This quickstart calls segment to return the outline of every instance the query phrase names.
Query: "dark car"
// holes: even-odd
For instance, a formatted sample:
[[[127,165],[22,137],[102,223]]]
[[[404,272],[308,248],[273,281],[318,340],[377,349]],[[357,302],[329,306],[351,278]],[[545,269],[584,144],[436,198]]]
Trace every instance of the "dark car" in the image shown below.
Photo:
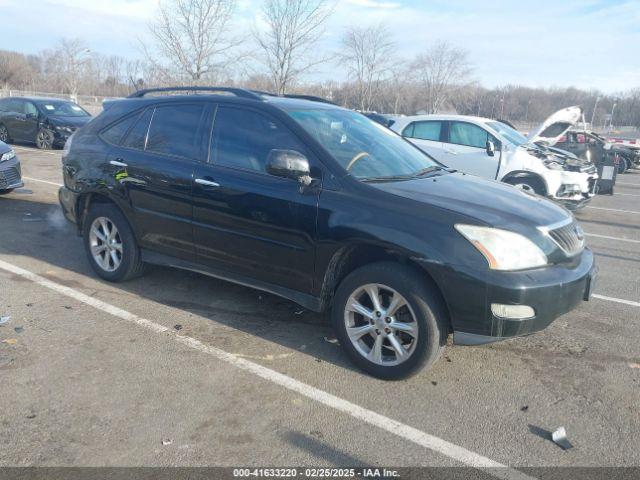
[[[271,292],[318,312],[329,310],[339,341],[354,362],[369,373],[382,378],[399,378],[437,360],[451,331],[455,343],[476,345],[539,331],[589,297],[595,276],[594,255],[584,244],[584,235],[569,212],[549,201],[499,183],[449,171],[395,133],[355,112],[322,102],[273,96],[240,89],[197,89],[208,94],[161,96],[145,90],[123,101],[111,102],[106,110],[73,136],[63,157],[64,186],[58,192],[65,216],[79,227],[90,264],[99,276],[110,281],[124,281],[142,273],[145,262],[195,271]]]
[[[620,175],[626,172],[630,169],[636,167],[640,164],[640,155],[630,148],[609,143],[606,139],[594,132],[593,131],[570,131],[556,143],[557,147],[575,154],[579,157],[590,160],[597,164],[604,162],[610,157],[616,156],[617,164],[617,171]]]
[[[64,146],[67,139],[79,128],[84,125],[92,118],[90,114],[73,102],[65,100],[36,97],[12,97],[0,99],[0,141],[7,142],[24,142],[35,143],[39,149],[48,149]]]
[[[23,186],[23,183],[21,179],[21,170],[20,163],[13,149],[1,141],[0,142],[0,195],[4,195],[10,193],[15,189]]]

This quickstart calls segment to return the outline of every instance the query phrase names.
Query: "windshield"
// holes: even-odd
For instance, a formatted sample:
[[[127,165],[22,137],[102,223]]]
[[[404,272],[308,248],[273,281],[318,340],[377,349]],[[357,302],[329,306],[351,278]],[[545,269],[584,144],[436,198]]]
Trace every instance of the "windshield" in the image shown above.
[[[434,160],[390,130],[358,113],[352,111],[335,109],[307,109],[303,110],[289,110],[288,114],[312,136],[339,162],[341,166],[355,177],[363,180],[405,177],[409,178],[431,170],[438,170],[442,167]]]
[[[499,133],[502,137],[508,140],[508,141],[516,146],[522,145],[528,142],[528,139],[520,133],[514,129],[503,123],[495,121],[497,122],[488,122],[487,125],[495,131]]]
[[[79,106],[71,102],[59,101],[49,101],[45,102],[39,102],[38,105],[42,111],[48,115],[73,117],[85,117],[90,115],[86,111]]]

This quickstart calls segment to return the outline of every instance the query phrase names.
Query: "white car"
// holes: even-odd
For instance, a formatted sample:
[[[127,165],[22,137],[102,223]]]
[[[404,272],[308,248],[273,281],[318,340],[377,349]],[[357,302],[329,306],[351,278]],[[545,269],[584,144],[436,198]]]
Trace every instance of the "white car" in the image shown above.
[[[583,116],[581,107],[569,107],[555,113],[527,138],[505,123],[487,118],[455,115],[423,115],[397,118],[390,128],[397,132],[444,165],[457,170],[485,178],[498,180],[555,200],[573,210],[585,206],[595,194],[598,175],[595,167],[591,164],[546,148],[552,145]]]

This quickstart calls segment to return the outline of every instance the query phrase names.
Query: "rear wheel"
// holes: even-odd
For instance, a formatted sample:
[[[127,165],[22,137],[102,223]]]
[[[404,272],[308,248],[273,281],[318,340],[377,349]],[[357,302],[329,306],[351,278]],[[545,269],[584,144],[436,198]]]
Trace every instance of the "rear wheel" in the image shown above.
[[[444,348],[448,331],[446,314],[442,302],[432,286],[427,283],[424,277],[411,268],[395,263],[385,262],[368,265],[356,270],[346,277],[337,289],[332,308],[332,319],[339,341],[352,361],[363,370],[376,377],[384,379],[401,379],[436,361]]]
[[[0,189],[0,195],[5,195],[10,193],[15,189]]]
[[[54,139],[54,135],[50,130],[42,128],[38,132],[36,138],[36,144],[37,148],[44,150],[49,150],[53,148]]]
[[[543,183],[539,179],[531,177],[524,177],[520,178],[512,178],[505,181],[505,183],[509,184],[526,192],[543,196],[546,195],[546,189]]]
[[[7,129],[4,125],[0,125],[0,141],[4,142],[5,143],[9,143],[9,134]]]
[[[124,216],[116,206],[108,204],[93,204],[83,221],[83,236],[86,252],[90,263],[95,272],[103,279],[114,282],[119,282],[131,279],[142,274],[144,265],[132,230]]]
[[[618,174],[622,174],[626,173],[629,167],[628,168],[628,163],[626,159],[620,155],[619,159],[618,168]]]

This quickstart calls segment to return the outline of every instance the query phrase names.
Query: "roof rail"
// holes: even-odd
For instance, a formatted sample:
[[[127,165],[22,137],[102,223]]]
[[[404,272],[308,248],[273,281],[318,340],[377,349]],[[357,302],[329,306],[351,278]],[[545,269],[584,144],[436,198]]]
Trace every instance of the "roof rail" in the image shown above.
[[[334,105],[338,105],[333,102],[324,98],[316,96],[308,95],[288,94],[282,95],[287,98],[298,99],[313,101],[329,104]]]
[[[255,93],[262,96],[285,98],[299,99],[319,102],[333,105],[337,105],[335,103],[321,97],[309,95],[287,94],[280,95],[275,93],[267,92],[256,90],[251,90],[251,92]]]
[[[261,100],[261,96],[247,89],[228,87],[213,87],[191,86],[187,86],[185,87],[175,87],[153,88],[140,90],[128,96],[127,98],[141,98],[151,93],[162,92],[193,92],[198,91],[231,93],[239,97],[257,100]]]

